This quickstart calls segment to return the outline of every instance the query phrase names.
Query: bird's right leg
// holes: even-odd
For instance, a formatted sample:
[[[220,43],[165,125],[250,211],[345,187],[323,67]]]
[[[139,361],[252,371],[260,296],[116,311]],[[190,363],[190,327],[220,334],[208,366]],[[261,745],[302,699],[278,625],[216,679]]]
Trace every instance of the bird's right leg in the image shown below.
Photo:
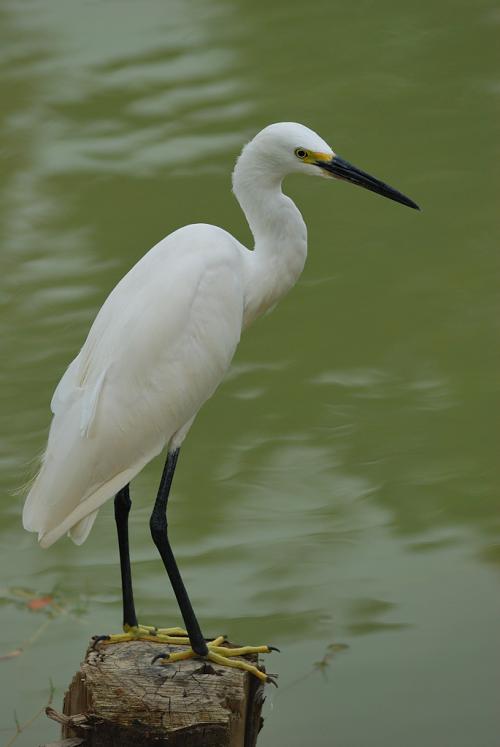
[[[192,649],[197,654],[203,657],[208,654],[208,648],[200,628],[178,568],[168,537],[167,524],[167,503],[179,453],[179,449],[168,452],[166,461],[153,511],[150,520],[150,526],[152,537],[161,557],[168,575],[182,615]]]
[[[114,510],[119,549],[123,607],[123,633],[105,636],[95,636],[94,644],[101,642],[110,644],[134,640],[147,640],[161,643],[180,644],[185,644],[189,642],[186,631],[181,628],[159,628],[138,624],[135,608],[133,593],[129,545],[128,520],[131,504],[129,485],[127,485],[115,495]]]
[[[165,665],[197,656],[222,666],[238,668],[254,675],[262,681],[276,684],[273,678],[267,675],[256,666],[245,659],[241,658],[249,654],[270,653],[275,648],[268,646],[245,646],[236,648],[225,646],[225,636],[220,636],[207,642],[204,638],[179,571],[168,537],[167,508],[169,494],[179,454],[179,448],[167,453],[167,458],[154,507],[150,520],[150,526],[152,537],[162,559],[179,606],[189,639],[187,651],[160,653],[154,657],[153,662],[159,660]]]

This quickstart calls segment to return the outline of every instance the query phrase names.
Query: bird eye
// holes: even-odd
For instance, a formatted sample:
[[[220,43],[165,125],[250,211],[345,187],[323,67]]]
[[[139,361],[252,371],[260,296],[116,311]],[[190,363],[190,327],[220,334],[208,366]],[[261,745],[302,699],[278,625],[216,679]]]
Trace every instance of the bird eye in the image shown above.
[[[301,148],[297,148],[295,151],[295,155],[300,159],[304,159],[308,156],[308,152],[305,150]]]

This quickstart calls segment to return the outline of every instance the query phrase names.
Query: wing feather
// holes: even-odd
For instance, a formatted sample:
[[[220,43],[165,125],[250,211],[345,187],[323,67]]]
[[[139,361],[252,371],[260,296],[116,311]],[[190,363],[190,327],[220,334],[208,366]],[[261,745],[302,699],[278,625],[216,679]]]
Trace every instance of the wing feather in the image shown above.
[[[81,410],[80,431],[82,437],[87,438],[92,437],[92,427],[94,423],[98,407],[99,399],[103,390],[107,369],[104,369],[99,375],[95,384],[93,387],[88,387],[84,390],[84,394],[82,398]]]

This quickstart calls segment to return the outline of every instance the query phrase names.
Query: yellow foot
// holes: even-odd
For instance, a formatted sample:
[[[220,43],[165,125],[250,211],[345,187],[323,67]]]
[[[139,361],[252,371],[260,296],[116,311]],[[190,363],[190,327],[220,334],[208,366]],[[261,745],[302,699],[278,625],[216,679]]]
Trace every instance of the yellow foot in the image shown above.
[[[265,645],[261,646],[244,646],[236,648],[232,648],[220,645],[225,641],[225,636],[220,636],[207,643],[208,653],[203,659],[222,666],[237,668],[248,672],[264,682],[273,684],[277,686],[275,679],[263,672],[256,666],[244,660],[231,657],[241,657],[250,654],[270,653],[272,651],[280,651],[277,648]],[[158,660],[164,665],[192,658],[199,656],[189,647],[186,651],[171,653],[163,653],[156,655],[153,659],[152,663]]]
[[[123,625],[124,632],[119,634],[94,636],[93,642],[94,649],[98,643],[106,645],[138,640],[154,642],[165,644],[178,645],[189,645],[189,640],[187,632],[181,628],[177,627],[165,628],[159,628],[139,624],[136,626]]]

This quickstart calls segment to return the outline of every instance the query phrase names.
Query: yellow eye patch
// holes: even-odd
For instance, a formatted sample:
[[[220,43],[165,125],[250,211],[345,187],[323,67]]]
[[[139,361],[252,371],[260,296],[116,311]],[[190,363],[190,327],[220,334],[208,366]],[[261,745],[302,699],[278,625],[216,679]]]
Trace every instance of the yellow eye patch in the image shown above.
[[[317,161],[326,162],[330,162],[335,154],[329,154],[321,152],[309,152],[309,159],[305,159],[309,162],[313,163]]]
[[[311,151],[301,148],[297,148],[295,151],[295,155],[301,160],[305,163],[314,164],[318,162],[329,162],[334,156],[334,154],[329,154],[321,152]]]

